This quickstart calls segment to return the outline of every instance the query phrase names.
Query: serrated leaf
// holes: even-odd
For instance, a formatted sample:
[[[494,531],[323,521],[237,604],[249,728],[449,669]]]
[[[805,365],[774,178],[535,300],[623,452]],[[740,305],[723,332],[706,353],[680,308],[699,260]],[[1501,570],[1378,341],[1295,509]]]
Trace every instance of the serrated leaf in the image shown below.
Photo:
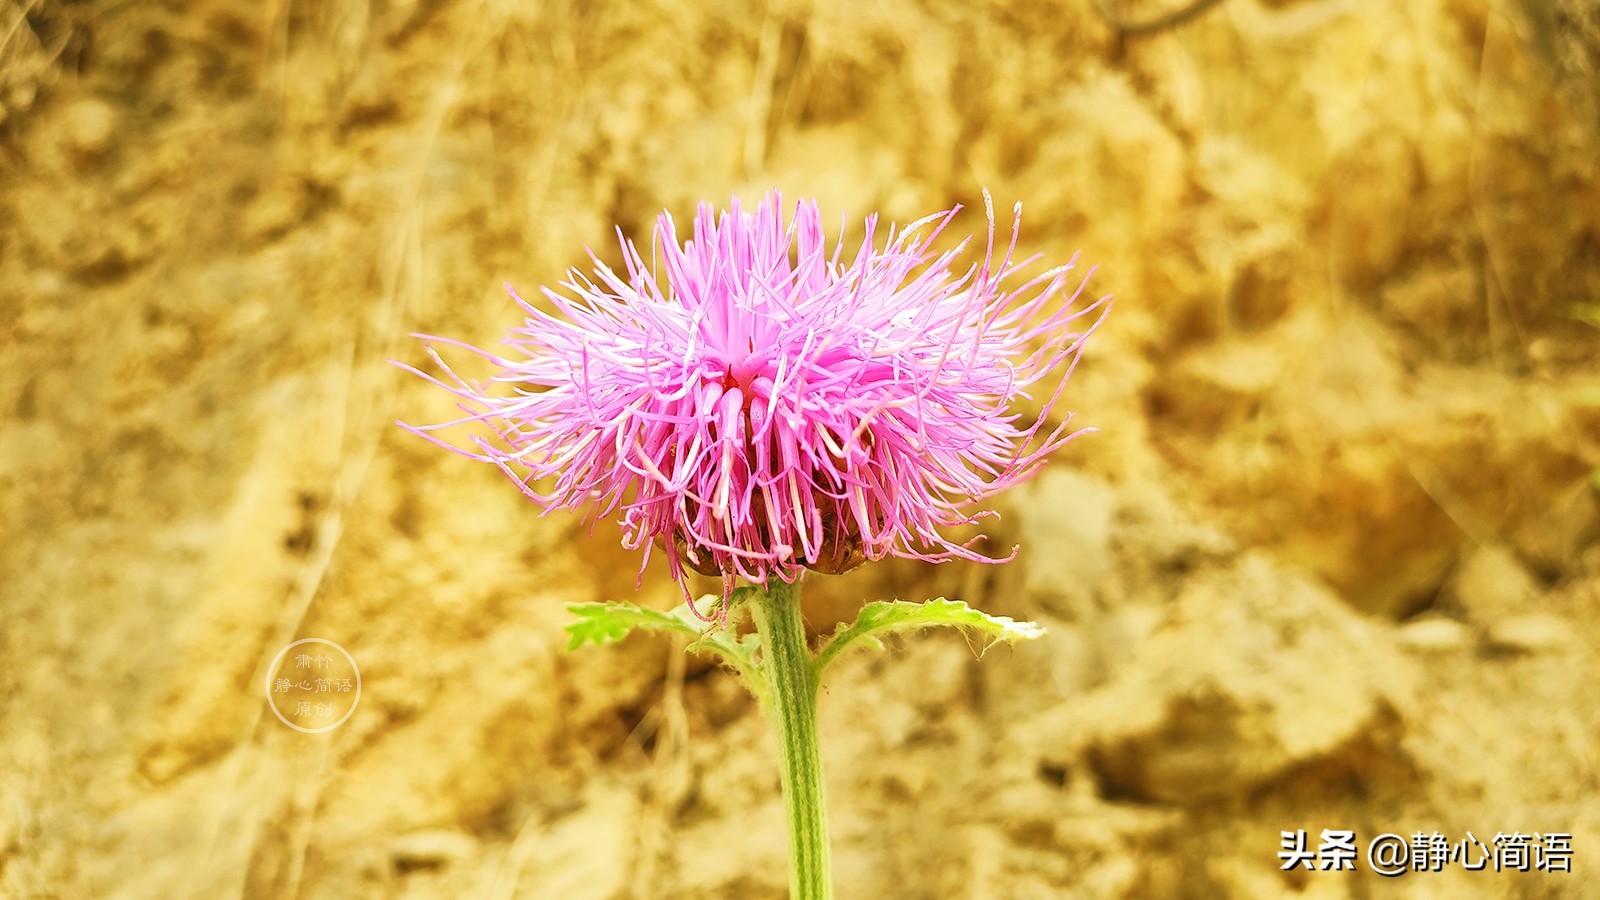
[[[708,594],[695,601],[699,616],[684,603],[665,613],[628,602],[569,603],[567,610],[579,618],[565,627],[570,636],[567,650],[573,651],[587,644],[603,645],[621,641],[635,630],[682,634],[694,639],[686,645],[685,650],[717,655],[739,672],[759,698],[763,695],[766,685],[754,658],[760,638],[754,634],[739,635],[730,627],[738,620],[729,617],[726,628],[702,617],[712,617],[721,597]],[[737,611],[747,589],[735,590],[730,607]]]
[[[766,701],[766,682],[764,673],[756,660],[755,655],[760,646],[760,636],[754,633],[737,634],[730,629],[712,629],[702,634],[700,638],[688,645],[686,649],[690,651],[715,653],[720,656],[725,663],[735,669],[758,700]]]
[[[565,627],[570,636],[567,649],[572,652],[588,643],[603,645],[620,641],[636,629],[681,633],[691,636],[698,636],[700,632],[677,614],[678,610],[668,613],[650,609],[628,602],[606,603],[608,602],[568,604],[567,610],[579,618]]]
[[[993,640],[1010,642],[1039,638],[1045,630],[1033,622],[1019,622],[1008,617],[991,615],[972,608],[963,601],[938,598],[924,602],[900,601],[876,601],[863,607],[854,622],[841,626],[816,656],[814,664],[819,673],[842,652],[852,647],[881,647],[880,638],[885,635],[942,626],[954,627],[981,634]]]

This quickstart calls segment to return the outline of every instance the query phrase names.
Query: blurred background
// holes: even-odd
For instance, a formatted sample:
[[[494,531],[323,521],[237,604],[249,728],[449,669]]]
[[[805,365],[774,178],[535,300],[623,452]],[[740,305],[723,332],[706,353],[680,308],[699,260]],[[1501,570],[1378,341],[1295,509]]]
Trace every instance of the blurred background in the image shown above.
[[[1118,297],[1072,381],[1066,405],[1101,432],[1072,443],[1034,483],[1002,500],[993,545],[1023,544],[1007,567],[886,563],[809,583],[806,616],[824,632],[866,599],[945,595],[1049,626],[1047,639],[983,657],[957,635],[929,635],[847,661],[820,701],[841,897],[1575,897],[1600,895],[1600,516],[1600,8],[1589,0],[1220,0],[1182,16],[1181,0],[529,3],[500,0],[195,0],[191,2],[3,0],[0,25],[0,894],[16,897],[781,897],[787,881],[775,744],[753,703],[728,675],[649,637],[567,655],[565,601],[676,602],[664,573],[617,547],[617,527],[537,512],[491,468],[438,451],[391,424],[443,420],[450,398],[386,362],[425,360],[413,330],[490,345],[519,318],[501,282],[533,296],[592,248],[615,265],[615,229],[643,241],[656,214],[781,188],[853,223],[872,210],[902,222],[962,202],[958,231],[982,232],[981,190],[1024,205],[1022,251],[1099,265],[1089,291]],[[1572,873],[1279,871],[1280,831],[1330,829],[1491,839],[1499,833],[1573,833]],[[306,636],[337,641],[360,667],[360,705],[341,727],[311,735],[283,726],[262,691],[279,650]]]

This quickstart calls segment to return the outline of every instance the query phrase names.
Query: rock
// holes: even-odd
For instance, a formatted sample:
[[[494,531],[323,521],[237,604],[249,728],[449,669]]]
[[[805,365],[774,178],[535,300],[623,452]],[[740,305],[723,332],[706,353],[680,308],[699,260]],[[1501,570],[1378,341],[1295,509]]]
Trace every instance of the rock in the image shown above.
[[[1486,636],[1489,649],[1502,652],[1519,653],[1535,653],[1557,649],[1570,640],[1573,632],[1573,626],[1559,617],[1542,613],[1533,613],[1504,619],[1491,625]]]
[[[1154,802],[1193,805],[1245,794],[1308,762],[1336,756],[1343,748],[1364,742],[1377,745],[1379,752],[1398,753],[1390,723],[1408,680],[1404,659],[1389,649],[1380,631],[1349,609],[1327,589],[1304,576],[1255,556],[1232,567],[1195,576],[1169,611],[1168,617],[1122,667],[1122,675],[1085,702],[1087,708],[1070,716],[1090,734],[1088,756],[1107,796],[1123,795]]]
[[[1525,611],[1540,591],[1532,576],[1507,548],[1496,545],[1480,545],[1469,552],[1453,574],[1446,588],[1447,596],[1453,597],[1472,620],[1487,623]]]
[[[633,876],[636,858],[644,850],[639,844],[637,830],[642,815],[637,798],[630,791],[607,785],[591,785],[585,792],[583,805],[571,814],[551,823],[530,845],[526,864],[517,880],[517,896],[544,897],[610,897],[629,896],[629,879]]]
[[[1407,649],[1430,653],[1441,653],[1462,649],[1470,644],[1472,637],[1471,631],[1463,623],[1442,617],[1430,616],[1406,624],[1397,631],[1397,638],[1400,644]]]
[[[1107,482],[1064,468],[1050,468],[1021,489],[1015,503],[1021,523],[1020,542],[1025,552],[1018,558],[1023,570],[1023,589],[1031,595],[1065,601],[1069,609],[1091,599],[1095,585],[1105,576],[1111,563],[1110,541],[1112,518],[1118,495]]]
[[[1175,424],[1199,434],[1214,435],[1227,428],[1236,427],[1256,413],[1262,401],[1282,379],[1286,360],[1280,349],[1268,338],[1217,342],[1183,358],[1154,388],[1153,400]]]
[[[395,839],[390,848],[390,857],[394,870],[400,874],[422,869],[433,869],[442,868],[470,857],[477,851],[478,845],[471,837],[458,831],[442,830],[428,830],[410,833]]]
[[[81,170],[90,168],[104,156],[117,129],[116,110],[109,104],[94,97],[73,102],[65,111],[63,123],[65,146]]]

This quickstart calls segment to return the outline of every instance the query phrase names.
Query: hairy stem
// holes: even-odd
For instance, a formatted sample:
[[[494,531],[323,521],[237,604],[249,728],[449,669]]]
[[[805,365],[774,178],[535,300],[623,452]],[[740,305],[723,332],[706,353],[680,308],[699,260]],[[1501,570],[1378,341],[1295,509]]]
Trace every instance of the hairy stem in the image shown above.
[[[821,900],[832,897],[829,844],[816,717],[818,679],[807,647],[799,602],[799,586],[786,584],[773,576],[765,591],[756,591],[750,600],[754,621],[762,642],[763,668],[767,680],[769,713],[777,724],[782,765],[781,780],[788,823],[791,864],[791,894],[794,900]]]

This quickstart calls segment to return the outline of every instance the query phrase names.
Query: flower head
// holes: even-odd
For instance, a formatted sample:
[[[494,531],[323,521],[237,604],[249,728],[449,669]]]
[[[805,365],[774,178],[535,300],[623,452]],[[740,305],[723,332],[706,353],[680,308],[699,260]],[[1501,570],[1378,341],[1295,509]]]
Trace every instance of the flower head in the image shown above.
[[[670,214],[659,217],[648,262],[619,232],[625,271],[619,274],[595,258],[592,278],[572,269],[559,292],[546,290],[554,315],[515,297],[527,320],[510,334],[505,356],[443,340],[481,355],[499,370],[487,384],[468,383],[428,349],[453,384],[405,367],[456,394],[467,416],[448,423],[407,428],[457,452],[497,466],[544,509],[589,507],[596,517],[620,512],[626,547],[664,552],[672,575],[681,585],[685,568],[761,584],[773,576],[792,582],[806,568],[835,573],[889,555],[928,560],[1000,561],[948,538],[943,532],[993,513],[969,508],[1031,474],[1049,453],[1080,433],[1045,425],[1088,336],[1109,308],[1109,297],[1083,307],[1064,289],[1076,259],[1008,289],[1002,286],[1033,260],[1013,261],[1021,204],[1004,255],[996,260],[994,214],[987,193],[988,239],[982,260],[960,273],[953,267],[968,245],[937,253],[932,244],[960,207],[889,230],[883,250],[873,249],[877,217],[867,217],[860,247],[845,261],[843,236],[828,253],[816,203],[800,202],[787,224],[776,191],[751,212],[700,205],[689,240],[681,242]],[[431,432],[472,422],[490,427],[465,449],[440,441]],[[1013,407],[1029,396],[1041,402],[1030,415]]]

